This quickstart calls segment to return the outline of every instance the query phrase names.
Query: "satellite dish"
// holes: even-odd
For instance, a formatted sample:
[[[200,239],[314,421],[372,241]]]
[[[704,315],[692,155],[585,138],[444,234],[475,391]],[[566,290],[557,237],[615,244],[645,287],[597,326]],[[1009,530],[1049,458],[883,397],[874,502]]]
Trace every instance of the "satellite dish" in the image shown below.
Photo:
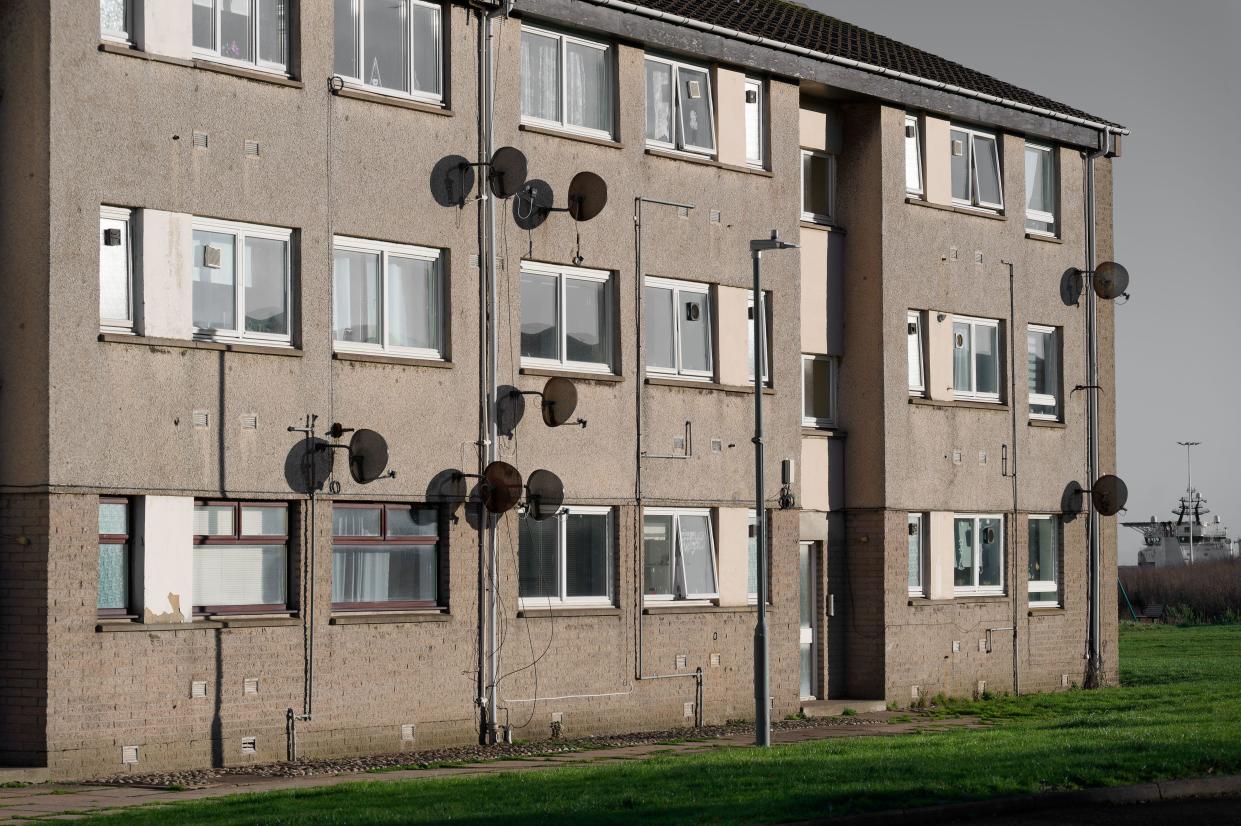
[[[520,192],[527,182],[527,158],[520,150],[507,146],[496,150],[492,157],[489,174],[491,190],[497,198],[508,199]]]
[[[1096,511],[1103,516],[1112,516],[1123,510],[1127,502],[1128,492],[1126,484],[1119,477],[1112,475],[1105,475],[1096,480],[1092,493],[1092,502]]]
[[[548,380],[542,393],[542,414],[545,424],[550,427],[557,427],[567,423],[576,410],[577,400],[577,391],[573,382],[562,377],[555,377]]]
[[[1062,493],[1061,506],[1061,513],[1065,521],[1070,521],[1082,512],[1082,495],[1084,491],[1080,484],[1076,481],[1070,481]]]
[[[1099,298],[1105,300],[1113,300],[1125,295],[1129,282],[1129,275],[1127,269],[1122,265],[1110,261],[1099,264],[1096,269],[1092,281],[1093,289]]]
[[[437,162],[432,170],[430,178],[430,188],[432,196],[438,205],[446,207],[463,207],[474,189],[476,178],[474,168],[466,158],[458,155],[449,155]]]
[[[442,503],[459,503],[465,500],[467,496],[467,487],[466,476],[458,469],[446,469],[436,474],[429,482],[426,491],[427,502]]]
[[[367,429],[359,429],[353,434],[348,448],[350,473],[356,483],[367,484],[380,478],[387,466],[389,459],[388,446],[385,439],[377,432]]]
[[[570,184],[568,196],[569,205],[568,210],[575,221],[584,222],[596,218],[607,204],[607,186],[604,180],[595,173],[584,171],[575,175]]]
[[[531,517],[537,521],[541,521],[554,517],[559,510],[564,500],[564,488],[562,480],[551,471],[540,469],[531,473],[527,483],[527,490]]]
[[[1083,284],[1083,272],[1075,267],[1071,267],[1063,273],[1060,283],[1060,296],[1064,306],[1078,306]]]
[[[546,181],[535,179],[527,182],[513,200],[513,210],[514,220],[521,229],[530,231],[537,228],[545,222],[553,207],[554,195],[552,188]]]
[[[482,496],[484,506],[489,513],[500,514],[513,508],[520,500],[523,487],[521,475],[517,469],[506,462],[496,461],[487,466],[483,473]]]

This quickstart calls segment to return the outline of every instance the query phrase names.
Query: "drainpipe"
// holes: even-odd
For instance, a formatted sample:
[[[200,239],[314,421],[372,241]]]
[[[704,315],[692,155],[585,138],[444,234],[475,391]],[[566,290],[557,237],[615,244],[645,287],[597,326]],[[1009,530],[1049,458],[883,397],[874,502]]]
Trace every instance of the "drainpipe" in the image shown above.
[[[480,478],[491,458],[490,423],[492,418],[490,372],[491,315],[489,301],[489,276],[491,265],[489,242],[489,189],[484,183],[480,188],[478,208],[479,314],[479,394],[478,463],[477,472]],[[489,607],[491,590],[489,586],[492,519],[479,502],[478,571],[478,624],[476,702],[479,712],[479,742],[486,745],[494,735],[495,717],[490,703],[489,652],[494,645]],[[475,8],[478,30],[478,68],[477,97],[478,119],[478,156],[480,174],[487,173],[489,129],[489,76],[486,71],[489,53],[489,18],[485,9]]]
[[[1019,596],[1018,585],[1020,568],[1017,553],[1018,485],[1017,466],[1018,449],[1017,442],[1016,377],[1016,352],[1015,279],[1013,263],[1001,260],[1001,264],[1006,266],[1008,270],[1010,309],[1008,326],[1010,335],[1010,354],[1009,369],[1010,387],[1009,404],[1011,416],[1011,466],[1008,470],[1012,489],[1012,517],[1008,532],[1008,542],[1012,564],[1011,592],[1012,600],[1012,621],[1013,695],[1020,695],[1019,624]],[[1001,629],[988,629],[987,636],[989,653],[992,631]]]

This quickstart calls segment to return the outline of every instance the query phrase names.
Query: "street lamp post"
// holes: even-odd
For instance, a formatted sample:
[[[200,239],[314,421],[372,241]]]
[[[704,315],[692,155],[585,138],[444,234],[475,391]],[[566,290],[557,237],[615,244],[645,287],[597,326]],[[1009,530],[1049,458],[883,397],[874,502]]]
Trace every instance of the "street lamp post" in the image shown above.
[[[750,248],[753,262],[754,328],[754,356],[755,444],[756,514],[756,538],[758,605],[758,616],[754,634],[754,686],[756,715],[755,728],[756,745],[769,747],[771,740],[769,667],[767,637],[766,598],[768,591],[768,568],[766,550],[767,522],[764,489],[763,371],[766,361],[765,322],[766,318],[761,283],[761,256],[763,251],[797,248],[798,244],[782,241],[777,230],[773,230],[770,238],[750,241]]]

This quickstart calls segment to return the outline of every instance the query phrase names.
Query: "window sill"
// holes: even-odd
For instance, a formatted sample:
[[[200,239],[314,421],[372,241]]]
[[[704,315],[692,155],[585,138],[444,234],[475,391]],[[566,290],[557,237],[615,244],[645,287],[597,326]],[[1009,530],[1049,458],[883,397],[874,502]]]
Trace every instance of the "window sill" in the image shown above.
[[[232,617],[214,616],[207,618],[196,618],[193,622],[170,623],[144,623],[137,619],[109,618],[100,618],[97,622],[95,631],[99,633],[172,631],[190,631],[239,628],[300,626],[303,621],[298,617],[282,613],[273,616],[252,615]]]
[[[192,65],[196,68],[217,73],[270,84],[292,88],[305,88],[303,83],[284,74],[237,66],[217,62],[203,58],[193,58]]]
[[[445,360],[400,356],[343,352],[333,352],[333,359],[337,361],[382,364],[438,368],[450,368],[454,366],[453,362]]]
[[[1055,244],[1063,244],[1063,240],[1057,237],[1027,231],[1025,234],[1026,239],[1045,242]]]
[[[444,116],[451,116],[455,113],[444,105],[439,105],[356,88],[345,86],[333,93],[338,97],[365,101]]]
[[[609,373],[598,373],[582,371],[562,370],[551,368],[522,367],[518,372],[522,375],[542,377],[562,377],[580,381],[591,381],[609,383],[618,383],[624,381],[623,376]]]
[[[801,435],[804,437],[820,437],[832,439],[835,438],[846,438],[847,432],[834,427],[825,428],[813,427],[803,425],[801,429]]]
[[[382,612],[346,612],[333,614],[329,620],[329,625],[363,625],[396,624],[433,622],[446,622],[450,620],[451,616],[446,609],[436,609],[434,610]]]
[[[982,604],[996,604],[1008,602],[1008,596],[1004,594],[994,595],[963,595],[958,597],[946,599],[935,599],[924,597],[908,596],[907,601],[908,606],[913,607]]]
[[[1067,429],[1067,424],[1060,421],[1036,419],[1028,419],[1028,426],[1033,427],[1060,429]]]
[[[687,162],[734,172],[770,178],[775,177],[771,171],[760,168],[722,163],[714,157],[647,146],[644,153],[649,156]]]
[[[160,347],[275,355],[290,357],[303,357],[303,350],[289,346],[268,346],[252,344],[152,337],[131,334],[101,333],[97,336],[100,342],[140,345],[156,348]]]
[[[808,220],[803,217],[799,223],[801,228],[812,229],[844,235],[848,233],[844,228],[836,224]]]
[[[749,604],[742,606],[725,606],[714,604],[681,604],[670,603],[646,605],[642,608],[643,615],[674,614],[712,614],[735,613],[756,613],[758,609],[757,604]]]
[[[753,395],[754,390],[753,386],[735,385],[726,385],[707,380],[698,380],[670,377],[657,377],[649,376],[644,379],[645,384],[654,386],[675,387],[706,390],[730,394]],[[767,386],[763,391],[764,395],[775,395],[775,389]]]
[[[564,130],[525,123],[520,123],[518,129],[522,131],[605,147],[623,149],[625,144],[617,140],[594,136],[581,134],[565,129]]]
[[[183,59],[151,53],[135,47],[116,42],[101,42],[97,48],[101,52],[120,55],[155,62],[188,67],[194,67],[194,62],[189,59]]]
[[[522,608],[517,613],[517,618],[549,618],[564,617],[568,618],[575,617],[618,617],[622,615],[620,609],[613,606],[581,607],[563,606],[565,607]]]
[[[1067,613],[1066,609],[1062,606],[1049,606],[1045,607],[1032,607],[1027,610],[1027,617],[1039,617],[1063,615]]]
[[[917,406],[924,406],[942,408],[960,408],[986,410],[1004,412],[1009,411],[1009,406],[1002,402],[986,402],[966,400],[938,400],[921,397],[909,397],[909,404]]]
[[[921,198],[905,197],[905,203],[928,208],[1000,221],[1006,221],[1007,217],[1003,211],[993,211],[984,209],[934,203]]]

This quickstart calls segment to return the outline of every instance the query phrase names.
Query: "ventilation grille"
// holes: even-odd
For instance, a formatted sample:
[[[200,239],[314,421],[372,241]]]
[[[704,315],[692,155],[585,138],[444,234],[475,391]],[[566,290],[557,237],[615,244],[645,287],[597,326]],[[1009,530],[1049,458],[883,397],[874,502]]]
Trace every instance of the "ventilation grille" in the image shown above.
[[[241,740],[241,753],[244,755],[252,755],[257,753],[257,738],[253,736],[248,737],[243,737]]]
[[[204,132],[194,131],[192,138],[192,143],[195,148],[203,149],[207,149],[209,145],[209,135]]]
[[[677,654],[675,660],[675,669],[680,670],[687,668],[687,655],[683,654]]]
[[[695,710],[695,704],[692,702],[684,702],[684,718],[693,718]]]
[[[259,682],[258,678],[245,678],[243,682],[243,694],[248,695],[257,695],[259,692]]]
[[[711,210],[710,213],[709,219],[711,223],[721,223],[721,212],[718,210]]]
[[[415,724],[403,724],[400,729],[401,739],[404,742],[413,742],[415,739],[415,733],[416,731]]]
[[[210,420],[210,414],[206,411],[196,410],[192,412],[192,425],[197,428],[205,428],[209,426]]]
[[[479,256],[476,254],[470,254],[468,257],[468,265],[470,268],[477,269],[479,268]]]
[[[244,414],[240,417],[241,421],[241,427],[244,429],[248,429],[252,430],[257,429],[257,414]]]
[[[132,746],[122,746],[122,763],[127,765],[139,763],[139,753],[138,746],[134,745]]]
[[[251,140],[244,140],[244,156],[256,158],[260,156],[260,146],[259,142]]]
[[[710,665],[713,667],[721,667],[721,653],[712,653],[710,656]]]
[[[682,206],[677,207],[679,217],[685,218],[689,218],[689,208]]]
[[[207,696],[207,682],[204,680],[194,680],[191,684],[191,699],[205,699]]]

